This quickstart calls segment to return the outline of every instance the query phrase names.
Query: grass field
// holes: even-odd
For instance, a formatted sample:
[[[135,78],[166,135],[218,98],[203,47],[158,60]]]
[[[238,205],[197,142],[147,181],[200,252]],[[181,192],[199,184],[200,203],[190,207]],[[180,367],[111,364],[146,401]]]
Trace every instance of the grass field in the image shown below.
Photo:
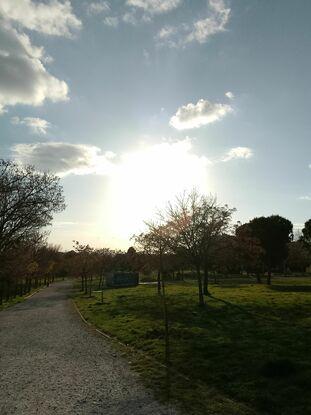
[[[297,415],[311,413],[311,352],[311,278],[275,278],[271,287],[264,285],[246,284],[234,279],[211,286],[211,295],[204,310],[197,307],[197,291],[194,281],[167,285],[167,296],[170,323],[171,375],[170,399],[175,402],[188,414],[216,414],[227,415],[242,414]],[[77,294],[75,301],[85,318],[99,328],[153,358],[149,359],[140,354],[131,357],[132,363],[148,386],[152,387],[163,400],[166,396],[166,383],[165,370],[158,363],[164,363],[164,328],[161,298],[156,294],[156,286],[144,285],[136,288],[106,290],[104,294],[104,304],[100,304],[100,294],[95,293],[92,299]]]

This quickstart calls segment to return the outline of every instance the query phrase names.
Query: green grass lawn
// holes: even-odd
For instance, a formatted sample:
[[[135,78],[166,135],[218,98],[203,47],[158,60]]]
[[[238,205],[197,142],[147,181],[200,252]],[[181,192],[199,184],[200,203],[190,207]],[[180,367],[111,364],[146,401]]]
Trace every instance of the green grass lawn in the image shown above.
[[[189,282],[167,285],[167,298],[169,311],[171,356],[172,363],[170,399],[178,404],[188,414],[270,414],[295,415],[311,413],[311,352],[311,278],[274,278],[272,286],[242,283],[234,279],[210,287],[212,296],[207,298],[205,310],[197,307],[197,291],[195,283]],[[104,304],[100,304],[100,294],[95,293],[92,299],[77,294],[75,300],[84,317],[99,328],[152,358],[148,359],[139,354],[131,358],[134,366],[148,386],[152,387],[163,400],[166,396],[166,383],[165,370],[157,363],[164,363],[164,330],[161,298],[157,295],[155,286],[144,285],[134,288],[105,290]]]

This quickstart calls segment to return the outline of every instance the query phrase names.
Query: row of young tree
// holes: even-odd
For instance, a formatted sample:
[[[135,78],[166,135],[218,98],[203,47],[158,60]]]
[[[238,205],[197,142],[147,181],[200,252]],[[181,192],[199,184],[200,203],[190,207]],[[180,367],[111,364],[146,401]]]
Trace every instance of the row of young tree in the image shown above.
[[[247,223],[232,225],[232,216],[235,210],[225,205],[219,205],[214,197],[202,195],[195,191],[182,195],[160,212],[156,221],[146,223],[146,232],[134,237],[135,248],[131,247],[127,252],[115,251],[107,248],[97,249],[74,241],[73,249],[68,252],[59,252],[59,247],[49,245],[45,242],[46,236],[44,230],[51,222],[54,213],[62,211],[65,207],[62,188],[57,177],[49,173],[39,173],[31,166],[23,167],[12,161],[0,160],[0,303],[17,295],[22,295],[43,284],[47,284],[56,277],[80,277],[82,290],[91,295],[93,284],[93,278],[97,277],[99,289],[103,284],[103,277],[106,272],[121,270],[130,271],[138,271],[145,274],[157,273],[158,292],[163,291],[164,278],[183,278],[185,271],[195,273],[198,282],[199,302],[203,306],[205,296],[209,294],[208,286],[210,277],[219,274],[239,273],[254,274],[260,283],[263,275],[267,275],[267,284],[271,283],[272,272],[303,272],[310,265],[311,239],[311,220],[307,221],[299,239],[293,242],[293,226],[290,221],[277,215],[255,218]]]
[[[164,281],[168,279],[181,279],[191,271],[195,274],[198,284],[199,304],[204,305],[204,297],[209,295],[209,281],[211,277],[216,280],[218,275],[240,274],[256,276],[258,283],[262,283],[262,277],[266,276],[266,284],[271,284],[272,273],[304,273],[311,262],[311,220],[307,221],[298,240],[293,241],[293,226],[290,221],[278,215],[255,218],[244,224],[232,224],[233,209],[218,204],[215,198],[192,192],[179,197],[158,215],[158,222],[146,222],[147,232],[134,236],[135,248],[131,247],[127,252],[115,251],[108,249],[94,249],[87,245],[82,245],[75,241],[74,250],[66,255],[71,255],[71,261],[67,262],[67,274],[81,278],[81,290],[91,295],[94,275],[98,277],[98,290],[103,286],[103,274],[112,271],[137,271],[145,275],[157,273],[157,289],[159,294],[163,293]]]
[[[208,283],[210,274],[215,272],[228,273],[243,273],[256,275],[260,284],[262,275],[267,275],[267,284],[271,284],[272,272],[304,271],[311,263],[311,220],[306,222],[299,239],[294,242],[293,225],[289,220],[278,215],[272,215],[268,217],[257,217],[247,223],[232,225],[232,215],[235,210],[225,205],[219,205],[214,197],[201,195],[196,190],[177,198],[174,203],[169,203],[165,210],[159,212],[159,222],[146,222],[148,231],[139,235],[134,238],[141,251],[158,258],[158,292],[161,293],[161,282],[167,270],[166,261],[173,256],[182,264],[195,270],[198,286],[199,304],[204,306],[204,296],[209,295]]]

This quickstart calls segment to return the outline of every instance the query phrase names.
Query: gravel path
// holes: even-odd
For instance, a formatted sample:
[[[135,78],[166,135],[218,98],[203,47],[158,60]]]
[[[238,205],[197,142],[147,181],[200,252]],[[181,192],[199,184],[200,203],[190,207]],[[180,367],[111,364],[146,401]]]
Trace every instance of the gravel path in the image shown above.
[[[0,415],[18,414],[25,415],[33,414],[42,415],[91,414],[146,415],[175,413],[164,408],[156,402],[150,393],[144,389],[126,362],[113,347],[110,342],[90,329],[81,321],[68,296],[70,289],[70,282],[56,283],[23,302],[0,313]]]

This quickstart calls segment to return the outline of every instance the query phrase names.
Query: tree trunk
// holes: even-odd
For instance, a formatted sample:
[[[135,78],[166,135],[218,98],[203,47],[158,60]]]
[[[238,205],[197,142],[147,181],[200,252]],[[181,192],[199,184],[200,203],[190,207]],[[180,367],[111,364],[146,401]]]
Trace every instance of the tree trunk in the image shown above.
[[[0,279],[0,305],[2,305],[3,301],[3,281],[4,280]]]
[[[157,291],[160,296],[161,294],[161,274],[160,270],[158,270],[157,277]]]
[[[204,269],[204,273],[203,288],[203,292],[205,296],[208,296],[209,294],[208,286],[209,280],[208,269],[207,264],[205,264]]]
[[[89,282],[89,286],[90,284],[89,289],[89,296],[91,299],[92,293],[92,284],[93,276],[91,276]]]
[[[88,278],[86,274],[84,277],[84,294],[87,295],[88,291]]]
[[[165,285],[163,277],[163,273],[160,272],[161,283],[162,293],[163,315],[164,319],[165,339],[165,355],[166,377],[166,387],[167,399],[169,402],[170,398],[171,383],[170,370],[171,365],[170,354],[170,346],[169,329],[169,325],[168,310],[166,298]]]
[[[98,287],[98,290],[100,290],[102,285],[102,275],[100,275]]]
[[[257,283],[260,284],[262,283],[261,277],[259,273],[256,274]]]
[[[267,281],[267,285],[271,285],[271,269],[269,269],[268,272]]]
[[[198,284],[199,300],[199,306],[204,306],[204,299],[202,283],[202,279],[201,275],[200,266],[198,266],[196,267],[197,275]]]

